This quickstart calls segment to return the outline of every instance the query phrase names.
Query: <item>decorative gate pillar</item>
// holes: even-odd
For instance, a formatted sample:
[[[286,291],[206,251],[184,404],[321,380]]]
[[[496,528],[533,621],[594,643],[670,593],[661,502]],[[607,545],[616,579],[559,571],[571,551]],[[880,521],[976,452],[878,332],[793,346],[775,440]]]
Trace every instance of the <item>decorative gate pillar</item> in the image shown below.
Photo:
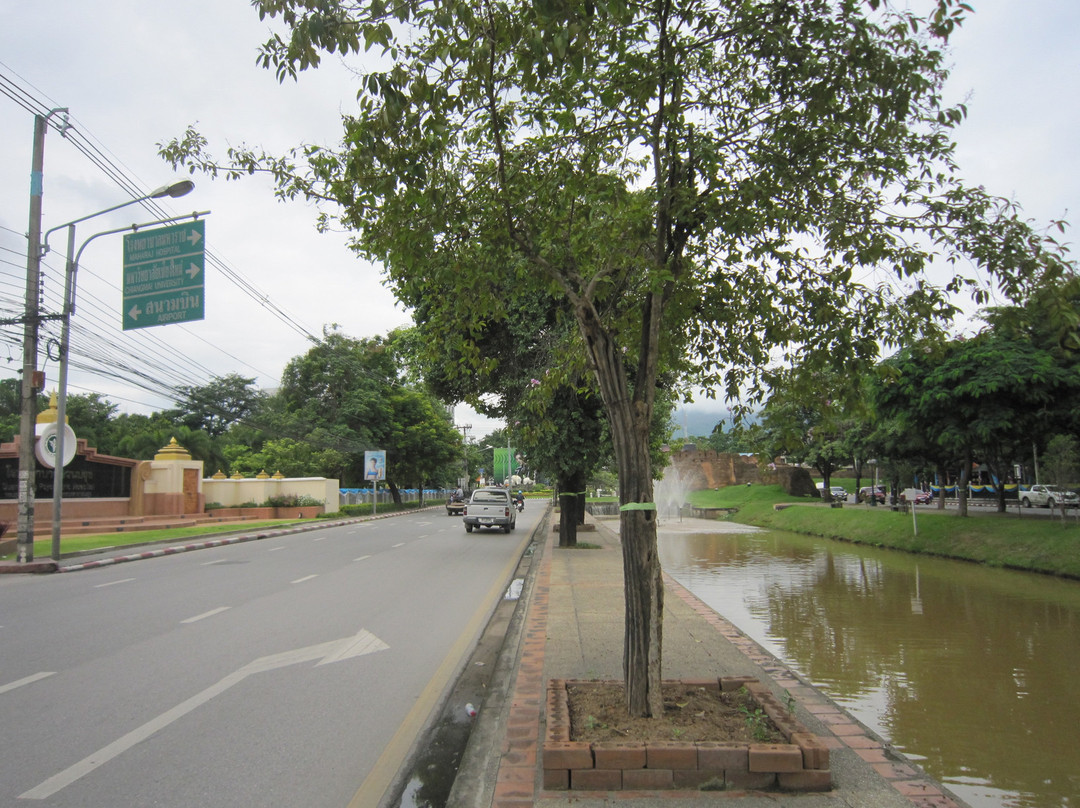
[[[203,460],[193,460],[189,452],[177,442],[175,437],[149,461],[149,471],[143,487],[143,514],[148,515],[202,514],[204,503],[202,488]],[[140,469],[140,478],[145,473]]]

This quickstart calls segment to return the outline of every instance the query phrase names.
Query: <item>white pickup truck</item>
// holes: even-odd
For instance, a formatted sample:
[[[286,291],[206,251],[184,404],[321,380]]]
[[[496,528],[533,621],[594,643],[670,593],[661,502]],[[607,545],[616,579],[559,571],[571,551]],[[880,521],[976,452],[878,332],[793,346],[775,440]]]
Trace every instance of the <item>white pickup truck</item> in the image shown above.
[[[462,516],[466,532],[483,527],[502,529],[505,534],[516,528],[516,511],[509,489],[493,488],[477,488],[464,508]]]
[[[1080,500],[1077,494],[1073,492],[1055,488],[1045,485],[1032,485],[1029,490],[1023,490],[1019,492],[1020,501],[1024,507],[1046,507],[1051,508],[1063,503],[1067,506],[1076,506]]]

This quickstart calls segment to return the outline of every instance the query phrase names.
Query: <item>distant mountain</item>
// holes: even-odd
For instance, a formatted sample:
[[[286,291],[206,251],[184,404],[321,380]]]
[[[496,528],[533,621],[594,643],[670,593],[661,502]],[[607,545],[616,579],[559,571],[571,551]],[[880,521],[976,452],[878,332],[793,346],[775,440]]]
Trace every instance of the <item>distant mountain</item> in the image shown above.
[[[672,423],[675,427],[672,437],[679,438],[684,437],[684,429],[686,437],[709,437],[718,423],[723,422],[727,431],[731,428],[731,415],[727,408],[716,405],[702,404],[692,404],[678,408],[672,415]],[[743,424],[757,422],[759,416],[755,414],[745,417]]]
[[[706,409],[691,405],[677,409],[672,415],[672,422],[675,427],[673,434],[675,438],[688,437],[709,437],[718,423],[725,422],[725,428],[730,428],[731,416],[726,408]]]

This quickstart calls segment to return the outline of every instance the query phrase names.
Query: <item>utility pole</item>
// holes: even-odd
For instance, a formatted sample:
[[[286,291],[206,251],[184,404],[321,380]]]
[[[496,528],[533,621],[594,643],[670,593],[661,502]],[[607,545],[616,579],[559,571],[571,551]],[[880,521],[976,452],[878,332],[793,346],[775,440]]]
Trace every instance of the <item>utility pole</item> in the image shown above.
[[[44,141],[49,119],[55,113],[67,113],[67,109],[53,109],[46,115],[36,115],[32,159],[28,236],[21,396],[20,437],[18,475],[18,521],[17,560],[21,562],[33,562],[34,521],[34,487],[36,470],[35,439],[37,391],[44,386],[44,379],[38,375],[37,364],[40,317],[40,289],[41,233]],[[66,121],[61,131],[67,130]]]

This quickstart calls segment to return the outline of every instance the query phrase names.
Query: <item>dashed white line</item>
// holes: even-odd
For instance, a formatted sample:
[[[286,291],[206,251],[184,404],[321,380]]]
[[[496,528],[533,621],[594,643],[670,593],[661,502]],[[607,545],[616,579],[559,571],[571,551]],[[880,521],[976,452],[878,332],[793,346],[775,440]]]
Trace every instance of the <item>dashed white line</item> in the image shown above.
[[[295,584],[299,584],[318,577],[318,574],[310,574],[312,575],[305,576],[290,582],[290,583]]]
[[[51,676],[56,672],[41,672],[4,685],[0,685],[0,694],[2,694]]]
[[[371,557],[370,555],[364,555],[354,559],[355,562],[357,562],[365,560]]]
[[[135,580],[135,578],[126,578],[95,585],[94,589],[95,588],[104,588],[119,584],[130,582]]]
[[[391,547],[396,548],[404,546],[405,546],[406,542],[401,542],[399,543],[395,544]]]
[[[214,561],[203,562],[201,565],[204,566],[209,566],[224,563],[229,559],[221,558],[223,559],[212,560]]]
[[[182,624],[189,624],[214,616],[230,609],[232,607],[219,607],[217,608],[181,621]]]
[[[330,537],[324,536],[321,537],[313,538],[313,542],[320,542],[325,540]]]
[[[273,547],[268,550],[269,552],[273,552],[285,549],[285,546],[276,546],[278,547]]]

